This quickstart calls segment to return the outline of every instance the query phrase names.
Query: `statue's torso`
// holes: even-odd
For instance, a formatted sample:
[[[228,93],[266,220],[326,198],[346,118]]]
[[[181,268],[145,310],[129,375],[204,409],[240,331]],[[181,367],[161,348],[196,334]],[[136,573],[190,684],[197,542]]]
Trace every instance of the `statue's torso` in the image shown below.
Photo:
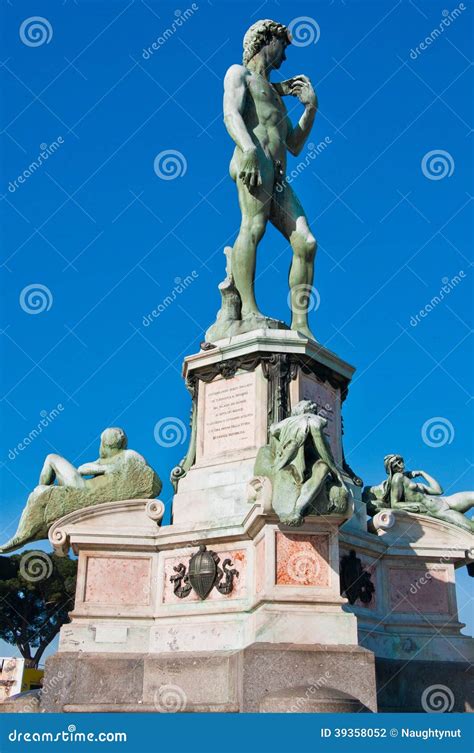
[[[274,162],[279,161],[284,169],[286,164],[287,112],[282,100],[270,82],[260,75],[247,70],[246,80],[247,84],[247,92],[243,117],[249,131],[254,136],[257,146],[260,145],[265,155]]]

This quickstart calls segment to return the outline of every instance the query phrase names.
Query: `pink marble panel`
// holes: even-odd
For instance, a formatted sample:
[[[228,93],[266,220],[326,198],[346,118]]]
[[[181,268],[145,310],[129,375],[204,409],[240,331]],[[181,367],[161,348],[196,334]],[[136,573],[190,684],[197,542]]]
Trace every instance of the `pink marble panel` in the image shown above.
[[[284,585],[329,587],[329,536],[325,534],[289,534],[277,530],[276,535],[276,585]]]
[[[100,604],[135,606],[144,606],[150,603],[151,558],[115,557],[106,557],[88,556],[86,566],[86,576],[84,601]]]
[[[393,611],[425,614],[449,613],[448,585],[449,577],[446,569],[427,569],[389,568],[390,600],[390,606]]]
[[[246,576],[247,560],[246,551],[238,549],[232,550],[220,550],[216,548],[211,550],[216,552],[220,558],[219,567],[221,567],[225,559],[230,559],[232,563],[229,568],[238,570],[239,576],[234,578],[233,585],[233,589],[230,594],[222,594],[214,587],[205,601],[236,599],[246,597]],[[170,576],[175,575],[174,567],[182,562],[188,568],[189,559],[196,550],[194,550],[188,554],[166,557],[164,567],[164,578],[163,603],[179,603],[201,601],[193,589],[188,596],[182,599],[175,595],[173,589],[173,584],[170,580]],[[221,580],[225,583],[225,575]]]

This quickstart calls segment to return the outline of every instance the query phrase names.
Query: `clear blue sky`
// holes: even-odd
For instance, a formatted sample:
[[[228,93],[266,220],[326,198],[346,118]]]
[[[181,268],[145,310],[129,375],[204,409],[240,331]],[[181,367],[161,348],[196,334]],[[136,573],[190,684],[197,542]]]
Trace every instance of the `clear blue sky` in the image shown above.
[[[165,417],[188,421],[189,399],[180,375],[183,356],[195,352],[219,305],[217,285],[224,275],[223,247],[234,240],[240,221],[234,186],[227,173],[232,146],[222,122],[222,80],[228,65],[241,61],[241,39],[248,25],[263,16],[287,23],[302,15],[314,19],[320,29],[318,43],[289,48],[287,62],[274,80],[305,72],[317,88],[320,106],[311,140],[329,144],[294,181],[319,244],[315,282],[322,303],[312,315],[312,328],[321,342],[358,368],[343,412],[347,460],[367,484],[383,480],[383,456],[390,451],[404,453],[408,466],[432,471],[448,492],[472,488],[472,283],[468,256],[471,249],[472,99],[469,88],[472,15],[470,5],[423,50],[418,47],[456,6],[435,0],[356,2],[226,2],[201,0],[152,55],[142,54],[179,16],[176,5],[152,0],[2,4],[2,138],[2,320],[1,353],[3,362],[1,416],[2,540],[12,535],[28,493],[36,483],[44,456],[54,450],[79,463],[97,457],[99,431],[112,424],[125,427],[132,447],[142,452],[165,480],[163,499],[170,503],[169,472],[185,452],[185,443],[163,448],[154,439],[155,423]],[[257,293],[263,312],[288,320],[287,285],[290,249],[271,228],[259,248]],[[163,181],[154,170],[155,157],[165,149],[181,152],[182,176]],[[194,274],[194,282],[146,328],[142,320],[172,292],[177,279]],[[440,290],[444,282],[463,272],[462,280],[415,326],[409,322]],[[46,16],[48,43],[32,44],[21,22],[32,16]],[[64,409],[25,450],[10,452],[60,403]],[[59,146],[23,183],[13,183],[48,144]],[[26,287],[40,284],[49,309],[34,315]],[[424,442],[421,427],[438,416],[447,433]],[[469,620],[466,591],[470,583],[464,571],[458,575],[462,619]],[[432,161],[428,153],[441,151],[441,162]],[[291,99],[294,120],[302,108]],[[193,6],[186,1],[180,7],[181,15]]]

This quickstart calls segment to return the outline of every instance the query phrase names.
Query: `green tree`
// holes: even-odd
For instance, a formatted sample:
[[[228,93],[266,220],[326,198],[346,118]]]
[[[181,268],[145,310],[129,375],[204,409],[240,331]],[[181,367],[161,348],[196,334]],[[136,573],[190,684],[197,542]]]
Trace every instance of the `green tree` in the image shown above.
[[[69,622],[68,612],[73,608],[77,573],[77,561],[39,551],[32,550],[8,557],[0,557],[0,638],[17,647],[29,667],[37,667],[46,648],[54,638],[63,624]]]

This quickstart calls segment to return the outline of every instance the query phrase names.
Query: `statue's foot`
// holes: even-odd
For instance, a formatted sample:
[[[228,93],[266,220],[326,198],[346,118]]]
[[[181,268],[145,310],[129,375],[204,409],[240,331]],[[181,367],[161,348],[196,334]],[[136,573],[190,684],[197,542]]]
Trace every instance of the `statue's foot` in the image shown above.
[[[257,322],[261,322],[265,321],[266,317],[257,309],[256,310],[242,311],[242,321],[247,323],[253,321]]]
[[[318,342],[316,338],[311,331],[306,323],[292,322],[291,326],[291,330],[296,331],[300,334],[315,342]]]
[[[6,553],[14,550],[26,544],[27,542],[22,541],[21,537],[15,536],[6,542],[4,545],[0,546],[0,553]]]
[[[287,516],[280,516],[280,522],[284,525],[292,527],[297,527],[301,526],[304,522],[304,518],[300,515],[296,515],[292,514]]]
[[[242,319],[240,327],[241,333],[249,332],[254,330],[263,329],[274,329],[289,330],[288,326],[283,321],[266,316],[259,311],[242,312],[242,314]]]

